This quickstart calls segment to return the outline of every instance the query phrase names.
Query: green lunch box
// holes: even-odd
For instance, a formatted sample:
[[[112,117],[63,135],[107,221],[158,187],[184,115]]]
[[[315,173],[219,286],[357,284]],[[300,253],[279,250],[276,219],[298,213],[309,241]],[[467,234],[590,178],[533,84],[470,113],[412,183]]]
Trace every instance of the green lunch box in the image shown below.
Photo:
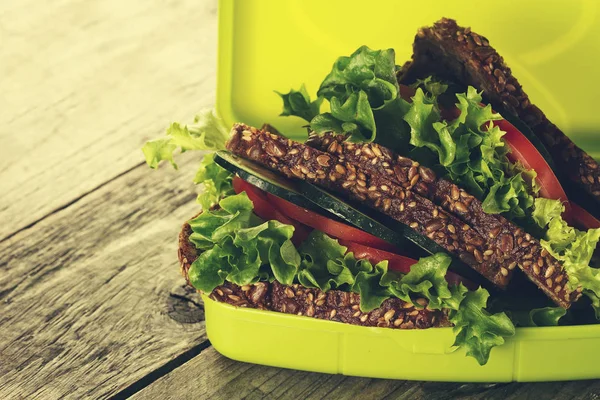
[[[296,117],[279,117],[282,102],[274,91],[285,92],[304,83],[312,96],[338,56],[350,54],[363,43],[372,48],[394,48],[398,65],[411,58],[413,38],[419,27],[429,25],[443,17],[449,17],[485,36],[504,58],[534,103],[579,145],[596,158],[600,158],[600,141],[595,129],[600,128],[600,113],[594,110],[596,91],[600,86],[600,4],[593,0],[565,1],[505,1],[500,7],[497,3],[474,1],[450,2],[438,0],[425,2],[385,1],[372,2],[341,0],[221,0],[219,6],[219,36],[217,110],[227,124],[242,122],[260,126],[266,121],[298,139],[306,135],[305,122]],[[208,337],[222,355],[240,361],[301,370],[380,378],[474,382],[545,381],[600,378],[600,325],[532,328],[517,328],[516,335],[492,350],[489,362],[483,367],[461,349],[454,350],[452,328],[436,328],[425,330],[401,330],[357,326],[305,317],[252,309],[238,308],[211,300],[204,296]]]

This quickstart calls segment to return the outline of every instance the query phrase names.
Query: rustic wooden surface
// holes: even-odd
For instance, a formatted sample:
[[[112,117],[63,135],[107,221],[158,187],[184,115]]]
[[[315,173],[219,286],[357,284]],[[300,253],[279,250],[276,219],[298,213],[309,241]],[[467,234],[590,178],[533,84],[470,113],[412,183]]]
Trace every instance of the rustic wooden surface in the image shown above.
[[[0,395],[1,399],[120,398],[132,395],[138,398],[412,398],[436,399],[599,398],[599,381],[565,383],[486,385],[389,381],[301,372],[235,362],[219,355],[206,339],[201,299],[183,285],[175,255],[177,234],[182,222],[198,210],[191,178],[200,157],[191,153],[179,158],[180,172],[165,166],[154,172],[144,166],[140,146],[149,138],[159,135],[171,120],[190,120],[195,112],[214,103],[216,47],[216,0],[59,0],[43,2],[9,0],[0,2],[0,297]]]

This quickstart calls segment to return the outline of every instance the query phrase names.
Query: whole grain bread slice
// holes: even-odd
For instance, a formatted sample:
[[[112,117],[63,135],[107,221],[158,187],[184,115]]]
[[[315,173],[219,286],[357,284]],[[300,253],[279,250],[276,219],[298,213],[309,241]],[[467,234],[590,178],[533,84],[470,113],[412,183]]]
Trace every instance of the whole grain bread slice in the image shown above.
[[[385,327],[399,329],[421,329],[452,326],[448,319],[448,310],[430,310],[425,299],[419,299],[417,305],[395,298],[386,299],[381,306],[367,313],[361,312],[359,307],[360,301],[360,295],[338,290],[331,290],[327,292],[312,288],[306,288],[298,284],[285,285],[273,280],[273,282],[259,282],[250,285],[240,286],[227,282],[215,288],[209,295],[211,299],[239,307],[254,308],[357,325],[375,327]],[[192,232],[190,225],[186,222],[183,226],[179,236],[178,256],[182,274],[190,284],[188,273],[192,264],[198,256],[198,251],[189,239]]]

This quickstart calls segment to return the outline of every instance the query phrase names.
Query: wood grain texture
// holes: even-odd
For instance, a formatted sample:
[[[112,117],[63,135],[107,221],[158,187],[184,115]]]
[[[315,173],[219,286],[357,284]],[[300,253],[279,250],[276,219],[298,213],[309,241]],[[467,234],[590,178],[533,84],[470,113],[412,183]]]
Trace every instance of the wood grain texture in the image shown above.
[[[142,161],[141,145],[148,139],[161,135],[170,121],[189,121],[199,109],[213,105],[216,69],[217,0],[61,0],[49,1],[0,1],[0,227],[0,240],[57,209]]]
[[[220,355],[212,346],[190,361],[136,394],[133,399],[325,399],[378,399],[445,400],[456,399],[489,400],[546,399],[560,400],[597,398],[600,393],[600,381],[539,383],[525,384],[514,383],[508,384],[472,384],[399,381],[351,377],[298,371],[254,365],[231,360]]]
[[[114,394],[135,382],[191,348],[205,341],[203,311],[197,295],[190,296],[181,287],[183,283],[176,256],[177,238],[182,223],[198,211],[192,180],[200,155],[189,153],[180,158],[183,172],[175,172],[168,166],[152,172],[144,166],[114,181],[63,211],[58,212],[31,228],[0,244],[0,398],[96,398]]]

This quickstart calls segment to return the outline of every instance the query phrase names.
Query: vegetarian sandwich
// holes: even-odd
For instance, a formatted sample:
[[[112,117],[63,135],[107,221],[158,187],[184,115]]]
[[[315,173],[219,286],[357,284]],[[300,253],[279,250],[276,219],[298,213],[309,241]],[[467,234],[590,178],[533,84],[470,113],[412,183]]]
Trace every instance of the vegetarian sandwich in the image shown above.
[[[487,363],[491,349],[515,333],[515,326],[593,323],[600,314],[600,275],[591,264],[600,234],[600,223],[596,219],[600,197],[599,167],[596,161],[576,146],[532,104],[513,74],[486,38],[443,18],[432,27],[420,29],[415,39],[413,59],[398,67],[393,49],[373,50],[364,45],[351,55],[338,58],[312,101],[304,86],[281,95],[284,115],[301,117],[308,132],[304,141],[293,140],[267,123],[261,129],[237,122],[229,131],[212,111],[198,117],[192,125],[171,124],[166,137],[148,142],[143,149],[148,164],[155,169],[163,159],[173,163],[174,150],[213,150],[204,157],[194,182],[205,186],[198,199],[203,210],[184,225],[179,238],[179,258],[186,281],[216,302],[364,326],[394,329],[453,327],[456,337],[455,346],[463,348],[481,364]]]

